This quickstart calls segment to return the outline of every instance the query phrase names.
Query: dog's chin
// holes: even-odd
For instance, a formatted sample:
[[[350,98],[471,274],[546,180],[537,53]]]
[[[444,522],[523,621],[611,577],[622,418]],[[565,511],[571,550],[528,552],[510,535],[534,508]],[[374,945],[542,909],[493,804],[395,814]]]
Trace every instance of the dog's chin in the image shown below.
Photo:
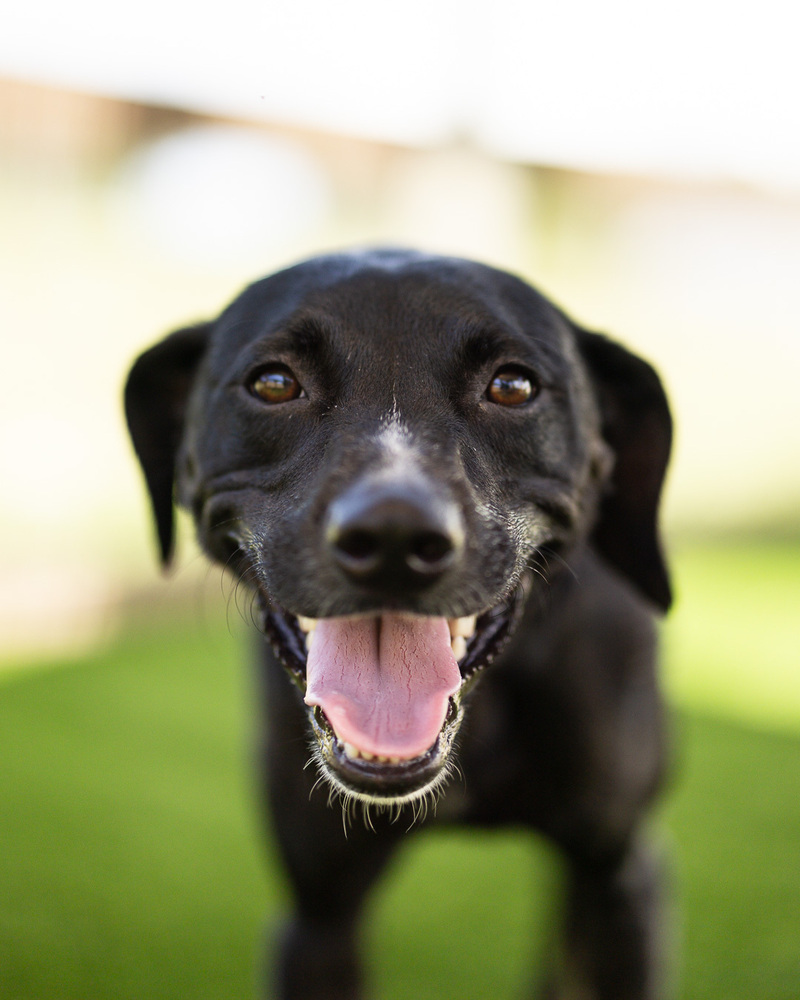
[[[426,752],[411,759],[367,759],[353,747],[339,739],[321,709],[317,707],[309,712],[313,737],[312,755],[320,775],[327,783],[332,793],[340,796],[345,805],[355,801],[382,809],[436,801],[454,766],[451,754],[463,713],[455,698],[451,698],[446,719],[433,746]]]
[[[432,743],[422,752],[396,754],[368,752],[341,737],[319,704],[305,704],[311,734],[312,756],[322,781],[328,784],[332,799],[339,796],[346,807],[354,801],[380,809],[397,809],[409,804],[418,815],[424,813],[429,804],[434,804],[453,773],[457,773],[455,754],[458,733],[464,716],[464,700],[484,669],[500,651],[517,623],[523,603],[521,587],[492,607],[475,615],[449,620],[452,653],[457,663],[460,682],[447,699],[443,722]],[[317,624],[315,620],[294,615],[262,596],[264,631],[291,678],[305,699],[307,692],[307,667],[310,638]]]

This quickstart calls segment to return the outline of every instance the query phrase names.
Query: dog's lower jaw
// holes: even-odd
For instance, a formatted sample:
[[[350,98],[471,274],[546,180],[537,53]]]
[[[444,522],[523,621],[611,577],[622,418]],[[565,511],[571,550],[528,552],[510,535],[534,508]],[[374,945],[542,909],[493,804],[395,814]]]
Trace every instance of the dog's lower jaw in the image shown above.
[[[328,786],[331,801],[339,798],[346,814],[355,802],[364,806],[367,819],[370,808],[398,813],[403,806],[410,806],[414,820],[424,818],[430,807],[434,808],[448,780],[457,769],[454,759],[454,747],[463,716],[460,691],[450,699],[448,714],[435,742],[425,753],[410,759],[371,760],[353,752],[353,748],[339,740],[319,707],[309,713],[313,735],[311,756],[320,776],[317,785],[323,782]]]

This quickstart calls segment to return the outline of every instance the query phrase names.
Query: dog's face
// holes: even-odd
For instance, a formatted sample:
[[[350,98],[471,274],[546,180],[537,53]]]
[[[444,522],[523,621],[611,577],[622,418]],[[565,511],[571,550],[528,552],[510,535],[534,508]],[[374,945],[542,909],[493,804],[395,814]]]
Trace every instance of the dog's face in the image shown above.
[[[650,368],[607,340],[579,330],[551,304],[515,277],[473,263],[398,252],[373,252],[315,259],[250,286],[216,321],[176,333],[140,358],[129,379],[126,401],[131,431],[149,483],[165,559],[171,550],[173,480],[181,503],[193,512],[204,550],[256,590],[266,633],[304,697],[319,768],[337,790],[367,801],[393,805],[424,796],[444,780],[464,708],[463,697],[512,629],[525,595],[545,573],[546,553],[582,544],[592,535],[599,549],[653,601],[666,606],[668,590],[655,534],[656,505],[669,447],[669,420],[660,387]]]

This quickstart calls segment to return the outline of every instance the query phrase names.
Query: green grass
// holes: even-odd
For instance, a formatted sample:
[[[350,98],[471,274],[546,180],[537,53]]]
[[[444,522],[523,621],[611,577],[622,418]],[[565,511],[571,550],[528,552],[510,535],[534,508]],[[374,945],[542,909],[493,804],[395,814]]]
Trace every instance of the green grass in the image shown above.
[[[110,648],[74,663],[0,675],[0,992],[4,1000],[231,1000],[253,996],[263,932],[278,923],[286,893],[269,845],[262,840],[250,777],[250,690],[239,642],[229,637],[224,623],[199,622],[176,613],[176,623],[132,624]],[[686,1000],[796,1000],[800,991],[800,687],[789,665],[797,602],[781,596],[796,583],[797,547],[691,548],[677,553],[678,585],[683,596],[667,635],[669,688],[676,702],[676,777],[654,826],[674,857],[676,892],[675,938],[681,942],[680,996]],[[412,841],[371,904],[365,928],[377,994],[383,1000],[512,997],[550,941],[556,870],[546,848],[519,834],[437,833]],[[736,679],[714,694],[721,676]]]
[[[665,630],[668,690],[678,703],[715,714],[720,713],[768,728],[800,733],[800,543],[778,541],[681,546],[674,554],[677,600]]]
[[[244,996],[251,985],[256,931],[265,906],[275,906],[276,893],[264,881],[249,798],[237,658],[226,638],[173,630],[125,636],[102,656],[49,671],[16,675],[0,688],[0,952],[0,996],[30,1000]]]

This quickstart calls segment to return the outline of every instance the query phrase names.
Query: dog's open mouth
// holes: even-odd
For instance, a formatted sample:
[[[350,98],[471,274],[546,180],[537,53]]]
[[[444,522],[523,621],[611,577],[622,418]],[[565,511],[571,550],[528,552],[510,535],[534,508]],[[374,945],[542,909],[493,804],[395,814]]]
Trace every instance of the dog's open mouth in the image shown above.
[[[335,618],[312,619],[294,616],[271,605],[264,616],[267,634],[302,692],[309,715],[319,769],[338,792],[367,802],[388,805],[413,801],[434,790],[446,780],[451,750],[463,716],[462,699],[481,669],[490,662],[513,627],[519,602],[515,595],[484,614],[450,618],[391,612]]]

